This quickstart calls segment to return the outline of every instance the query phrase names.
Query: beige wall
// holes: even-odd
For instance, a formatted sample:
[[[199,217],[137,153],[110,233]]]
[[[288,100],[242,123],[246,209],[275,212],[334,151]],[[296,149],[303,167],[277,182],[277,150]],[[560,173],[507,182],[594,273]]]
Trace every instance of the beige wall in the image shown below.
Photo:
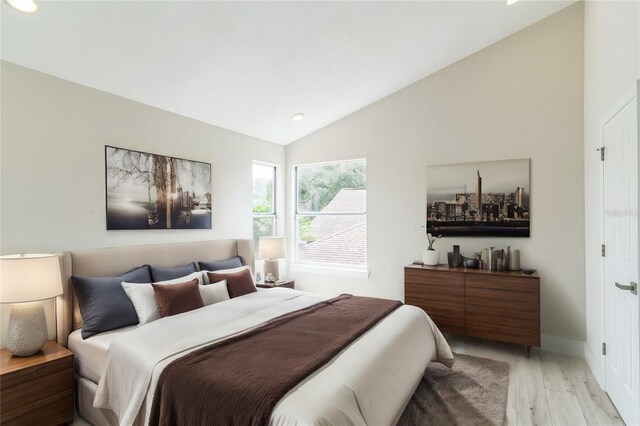
[[[602,217],[601,212],[601,164],[599,155],[596,149],[602,145],[601,134],[602,121],[611,116],[622,101],[629,99],[636,90],[636,82],[640,77],[640,2],[616,1],[587,1],[585,8],[585,55],[584,122],[585,144],[584,152],[585,172],[585,232],[587,339],[585,355],[596,376],[601,380],[601,344],[604,340],[602,328],[602,310],[603,304],[601,279],[602,267],[600,253]]]
[[[485,238],[447,238],[437,242],[438,251],[443,254],[454,244],[461,244],[463,254],[470,255],[478,249],[490,246],[505,247],[509,245],[522,249],[522,265],[539,269],[542,279],[542,328],[545,346],[580,354],[585,336],[583,173],[583,4],[579,3],[556,14],[286,147],[287,172],[290,177],[295,164],[366,157],[368,196],[368,255],[371,274],[369,280],[356,280],[297,272],[292,274],[302,290],[355,293],[403,299],[403,266],[420,257],[425,238],[426,165],[502,159],[531,158],[532,227],[529,239]],[[289,213],[287,228],[291,245],[293,221]],[[293,210],[291,193],[289,189],[287,211]]]
[[[284,165],[284,147],[200,122],[2,61],[1,66],[1,144],[0,199],[2,216],[0,220],[1,254],[28,252],[51,252],[75,249],[227,238],[252,238],[252,190],[251,185],[252,159]],[[105,213],[104,152],[105,144],[208,162],[212,164],[213,210],[213,230],[106,231]],[[8,309],[3,309],[1,332],[4,336]]]

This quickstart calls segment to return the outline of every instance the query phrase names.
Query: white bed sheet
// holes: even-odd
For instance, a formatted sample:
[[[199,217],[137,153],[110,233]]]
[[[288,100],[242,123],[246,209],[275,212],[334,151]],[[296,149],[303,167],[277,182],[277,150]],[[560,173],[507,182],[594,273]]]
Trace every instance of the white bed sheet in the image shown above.
[[[80,329],[74,331],[69,335],[68,342],[69,349],[74,353],[74,357],[77,373],[81,376],[97,384],[100,380],[106,361],[109,347],[112,342],[124,334],[137,328],[135,325],[97,334],[85,340],[82,337]]]
[[[429,362],[439,361],[449,365],[454,361],[448,345],[437,328],[421,309],[410,306],[401,306],[346,349],[338,356],[291,391],[281,400],[272,413],[271,424],[392,424],[412,394]],[[172,317],[165,318],[122,334],[112,341],[94,403],[95,407],[115,411],[122,425],[143,424],[147,422],[157,381],[164,367],[177,358],[205,345],[228,338],[280,315],[334,297],[329,295],[310,294],[288,289],[271,289],[267,292],[259,292]]]

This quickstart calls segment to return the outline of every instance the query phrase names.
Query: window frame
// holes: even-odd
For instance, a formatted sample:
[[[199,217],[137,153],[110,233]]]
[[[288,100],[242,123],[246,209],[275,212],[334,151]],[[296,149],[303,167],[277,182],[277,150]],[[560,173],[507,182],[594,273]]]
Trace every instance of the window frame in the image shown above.
[[[270,163],[257,160],[252,160],[252,195],[253,193],[253,187],[254,181],[253,170],[253,166],[257,165],[272,168],[273,172],[272,199],[272,211],[268,213],[255,213],[253,210],[253,195],[252,198],[252,230],[255,219],[262,218],[272,218],[272,233],[270,236],[278,236],[278,223],[279,219],[278,212],[278,192],[277,188],[278,182],[278,174],[279,166],[275,164]],[[252,237],[256,244],[255,250],[257,255],[259,237],[257,241],[254,234]]]
[[[366,224],[367,215],[366,204],[364,211],[351,213],[341,212],[333,212],[299,211],[299,168],[311,167],[342,163],[347,163],[361,161],[365,162],[365,181],[366,183],[366,167],[367,161],[365,157],[348,159],[311,163],[298,164],[293,166],[293,181],[294,185],[293,200],[293,224],[294,254],[293,261],[291,266],[294,271],[305,272],[315,272],[338,276],[347,276],[359,278],[368,278],[369,274],[368,267],[368,247],[365,246],[367,262],[363,265],[359,265],[340,263],[305,261],[299,260],[299,218],[302,216],[364,216]],[[365,191],[368,186],[365,184]]]

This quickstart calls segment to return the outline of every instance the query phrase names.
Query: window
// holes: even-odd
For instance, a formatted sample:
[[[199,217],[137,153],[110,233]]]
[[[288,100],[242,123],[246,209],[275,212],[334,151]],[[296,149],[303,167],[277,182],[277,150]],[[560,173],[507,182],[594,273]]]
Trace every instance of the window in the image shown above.
[[[275,202],[276,166],[262,163],[253,162],[253,237],[257,253],[258,248],[258,241],[261,236],[276,236],[276,213]]]
[[[366,159],[344,161],[300,166],[296,167],[296,263],[352,269],[366,269],[367,264],[366,205]]]

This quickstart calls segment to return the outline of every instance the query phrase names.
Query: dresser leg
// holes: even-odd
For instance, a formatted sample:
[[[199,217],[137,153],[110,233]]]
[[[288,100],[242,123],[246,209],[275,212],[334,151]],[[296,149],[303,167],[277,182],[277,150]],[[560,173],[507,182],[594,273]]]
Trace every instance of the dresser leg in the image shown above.
[[[530,358],[530,353],[531,345],[528,345],[526,346],[527,358]]]

